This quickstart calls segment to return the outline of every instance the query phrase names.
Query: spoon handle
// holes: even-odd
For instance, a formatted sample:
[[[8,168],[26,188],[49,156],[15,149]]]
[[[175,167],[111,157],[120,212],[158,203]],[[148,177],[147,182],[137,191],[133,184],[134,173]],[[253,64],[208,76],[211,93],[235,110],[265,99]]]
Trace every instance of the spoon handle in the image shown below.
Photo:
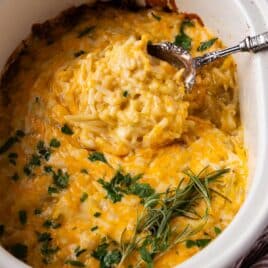
[[[268,48],[268,32],[267,32],[251,37],[247,37],[241,42],[237,45],[232,47],[221,50],[208,53],[203,56],[194,58],[194,64],[197,68],[214,61],[219,58],[227,56],[234,53],[241,52],[257,52]]]

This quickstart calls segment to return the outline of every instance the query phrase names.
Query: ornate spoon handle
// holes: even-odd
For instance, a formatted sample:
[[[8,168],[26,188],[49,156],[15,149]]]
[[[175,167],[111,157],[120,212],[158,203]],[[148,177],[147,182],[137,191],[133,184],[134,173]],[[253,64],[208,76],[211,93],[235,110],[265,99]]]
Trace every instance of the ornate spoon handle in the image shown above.
[[[252,52],[257,52],[266,49],[268,49],[268,32],[267,32],[251,37],[247,37],[241,42],[237,45],[232,47],[221,50],[208,53],[203,56],[194,58],[194,63],[195,67],[200,67],[204,65],[214,61],[219,58],[224,57],[231,54],[243,51],[249,52],[254,51]]]

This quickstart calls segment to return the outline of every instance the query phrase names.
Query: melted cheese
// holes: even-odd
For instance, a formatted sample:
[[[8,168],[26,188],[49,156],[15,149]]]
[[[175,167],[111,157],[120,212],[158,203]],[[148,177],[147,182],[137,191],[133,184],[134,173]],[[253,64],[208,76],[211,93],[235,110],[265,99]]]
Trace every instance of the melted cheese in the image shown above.
[[[0,199],[0,224],[4,224],[5,230],[0,242],[8,249],[15,243],[25,243],[28,247],[27,262],[34,267],[69,267],[65,260],[75,258],[74,249],[79,246],[88,250],[78,258],[88,267],[99,267],[99,262],[90,255],[99,244],[101,239],[106,236],[118,242],[124,229],[133,234],[137,217],[143,206],[136,195],[125,195],[121,202],[113,203],[106,196],[106,192],[97,181],[100,177],[109,182],[119,168],[134,175],[143,173],[141,181],[148,183],[159,193],[173,186],[177,186],[183,175],[183,171],[188,168],[197,173],[208,165],[212,171],[224,167],[232,170],[213,186],[230,199],[231,203],[217,195],[213,196],[208,222],[192,239],[215,238],[214,227],[225,228],[234,217],[244,200],[247,174],[247,158],[243,143],[243,132],[240,122],[238,108],[238,92],[235,79],[236,71],[233,59],[229,57],[203,68],[197,75],[197,82],[191,94],[184,94],[183,72],[146,54],[146,42],[173,41],[178,32],[185,15],[153,10],[134,12],[107,7],[104,11],[100,9],[89,11],[80,23],[59,36],[50,46],[42,39],[31,36],[26,54],[22,56],[19,71],[6,87],[10,101],[9,106],[0,106],[1,128],[1,144],[19,128],[27,134],[7,152],[0,155]],[[181,243],[156,260],[155,267],[173,267],[199,251],[197,247],[187,248],[185,243]],[[34,166],[32,175],[27,176],[23,170],[37,151],[36,146],[41,139],[47,147],[53,137],[60,141],[60,148],[51,148],[50,160],[42,159],[40,165]],[[193,27],[184,29],[192,39],[192,56],[199,56],[202,52],[196,51],[201,42],[211,39],[214,35],[195,19]],[[49,264],[43,264],[40,244],[37,240],[36,232],[50,232],[53,239],[53,245],[60,248]],[[48,187],[54,183],[51,174],[44,171],[44,166],[51,166],[56,172],[59,168],[70,175],[68,187],[56,194],[48,195]],[[94,149],[103,152],[109,164],[98,161],[92,162],[87,158]],[[60,219],[61,224],[59,228],[47,230],[42,224],[48,219]],[[17,214],[21,209],[27,211],[27,224],[21,225]],[[66,136],[60,129],[67,123],[75,134]],[[177,218],[173,225],[195,224],[184,218]],[[12,164],[8,155],[11,151],[17,153],[16,165]],[[93,30],[82,37],[78,34],[87,27],[95,26]],[[210,49],[220,48],[222,43],[218,40]],[[83,203],[80,199],[84,192],[89,196]],[[39,216],[33,213],[38,207],[43,211]],[[73,55],[81,50],[85,52],[77,57]],[[161,20],[155,19],[151,12],[160,16]],[[12,177],[16,172],[19,177],[15,182]],[[94,217],[95,212],[101,212],[101,217]],[[99,226],[95,232],[90,230],[95,226]],[[128,267],[127,262],[121,267]]]

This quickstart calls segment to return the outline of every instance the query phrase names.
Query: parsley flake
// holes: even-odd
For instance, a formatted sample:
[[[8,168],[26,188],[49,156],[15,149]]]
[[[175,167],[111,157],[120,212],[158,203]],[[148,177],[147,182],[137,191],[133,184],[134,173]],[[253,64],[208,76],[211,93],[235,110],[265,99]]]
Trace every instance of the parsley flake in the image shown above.
[[[198,46],[197,51],[201,52],[206,50],[212,46],[213,46],[213,45],[218,39],[219,38],[214,38],[207,41],[203,42],[201,42],[199,48]]]
[[[181,25],[180,30],[180,34],[178,34],[175,38],[174,44],[181,47],[186,50],[189,51],[191,49],[192,45],[192,38],[189,37],[185,32],[186,27],[194,27],[194,23],[192,21],[188,20],[184,20]]]
[[[79,38],[83,37],[91,33],[96,27],[97,26],[89,26],[87,27],[81,31],[78,35],[78,39]]]
[[[70,127],[66,124],[65,123],[61,129],[61,132],[67,135],[73,135],[74,133]]]
[[[22,225],[25,225],[27,222],[27,212],[24,210],[20,210],[18,213],[19,220]]]
[[[88,193],[85,192],[81,195],[80,200],[81,202],[85,202],[86,201],[88,197]]]
[[[52,147],[56,148],[60,147],[61,144],[60,141],[55,138],[51,139],[50,143],[50,147]]]
[[[88,159],[92,162],[101,161],[101,162],[108,163],[103,153],[99,152],[95,151],[97,152],[93,152],[89,155]]]

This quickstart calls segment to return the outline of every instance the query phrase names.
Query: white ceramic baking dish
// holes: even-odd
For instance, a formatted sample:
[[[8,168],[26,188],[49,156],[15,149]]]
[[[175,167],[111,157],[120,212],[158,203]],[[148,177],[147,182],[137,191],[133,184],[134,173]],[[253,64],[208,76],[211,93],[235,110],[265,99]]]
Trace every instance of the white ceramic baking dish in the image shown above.
[[[256,55],[242,54],[235,56],[238,64],[242,117],[245,130],[245,141],[248,149],[250,173],[247,199],[238,214],[228,228],[213,242],[209,246],[181,265],[180,268],[215,268],[228,267],[241,255],[247,250],[268,222],[268,178],[265,165],[268,158],[268,69],[268,51]],[[259,33],[268,30],[268,0],[180,0],[176,0],[181,10],[198,13],[207,25],[229,45],[233,44],[249,34]],[[88,1],[76,0],[0,0],[0,69],[2,69],[8,57],[16,47],[29,33],[32,24],[54,17],[61,11],[73,5],[77,5]],[[2,248],[0,246],[0,268],[22,268],[28,266],[17,260]]]

